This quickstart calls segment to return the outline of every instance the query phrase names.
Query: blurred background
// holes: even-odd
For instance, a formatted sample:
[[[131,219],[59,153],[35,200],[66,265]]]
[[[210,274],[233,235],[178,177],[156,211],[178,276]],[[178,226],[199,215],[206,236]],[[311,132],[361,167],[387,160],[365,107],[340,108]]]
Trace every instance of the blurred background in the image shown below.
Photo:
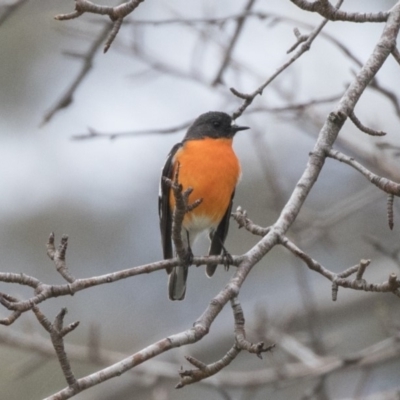
[[[58,244],[62,234],[69,234],[67,261],[71,273],[78,278],[96,276],[162,259],[158,224],[157,199],[160,172],[171,146],[182,139],[186,128],[168,134],[159,131],[188,124],[204,111],[217,110],[233,113],[242,102],[230,93],[230,87],[250,94],[291,57],[286,51],[295,43],[294,26],[306,35],[322,21],[320,16],[297,9],[290,1],[255,2],[234,47],[227,69],[216,79],[237,24],[237,18],[225,18],[241,14],[248,1],[221,1],[147,0],[124,22],[116,40],[106,55],[99,37],[107,18],[87,14],[76,20],[59,22],[53,16],[73,11],[74,1],[40,0],[25,2],[0,23],[0,271],[25,273],[51,284],[65,283],[46,255],[45,243],[53,230]],[[233,371],[285,371],[284,364],[299,360],[278,342],[284,334],[323,358],[348,356],[392,337],[398,326],[399,302],[393,295],[339,290],[338,302],[331,301],[331,284],[279,247],[275,249],[252,270],[240,293],[249,340],[278,344],[272,354],[266,354],[262,360],[244,353],[213,379],[175,391],[180,366],[190,367],[183,355],[192,355],[208,363],[221,358],[233,343],[233,318],[229,307],[217,318],[208,336],[198,344],[168,352],[137,373],[129,373],[77,395],[75,399],[150,399],[328,399],[362,398],[399,389],[399,360],[393,355],[361,368],[341,369],[325,376],[293,380],[270,379],[263,384],[234,385]],[[365,63],[385,25],[329,22],[307,53],[277,78],[237,121],[252,128],[236,136],[234,147],[242,163],[243,178],[236,192],[234,208],[240,205],[254,222],[264,226],[274,223],[301,174],[320,128],[359,68],[357,61]],[[203,267],[190,269],[186,299],[182,302],[167,301],[167,273],[160,271],[79,292],[72,297],[54,298],[42,304],[40,309],[52,320],[63,306],[68,308],[66,324],[79,319],[81,325],[65,339],[68,344],[78,346],[71,365],[78,378],[103,367],[78,358],[92,341],[116,356],[115,362],[168,335],[190,328],[233,273],[220,270],[213,279],[206,279]],[[395,203],[395,230],[388,230],[385,195],[355,171],[333,160],[329,160],[290,233],[291,239],[326,267],[338,273],[365,258],[373,259],[365,277],[370,282],[381,282],[398,269],[398,207]],[[377,173],[399,181],[399,65],[390,57],[356,107],[356,115],[366,126],[389,133],[384,138],[367,136],[347,121],[335,147],[357,159]],[[1,381],[2,397],[8,400],[43,398],[67,386],[56,359],[11,339],[46,341],[46,333],[29,312],[10,327],[0,326]],[[259,240],[232,222],[226,246],[232,254],[243,254]],[[100,44],[92,60],[92,67],[74,92],[70,106],[51,112],[82,70],[85,56],[97,40]],[[342,8],[347,11],[372,12],[388,10],[396,1],[346,0]],[[24,300],[33,294],[23,287],[0,283],[0,290]],[[197,242],[195,254],[205,254],[207,239]],[[0,2],[0,16],[13,1]],[[90,130],[106,135],[87,138]],[[0,318],[9,314],[2,308]],[[223,386],[223,377],[232,383]],[[216,23],[209,18],[222,18]]]

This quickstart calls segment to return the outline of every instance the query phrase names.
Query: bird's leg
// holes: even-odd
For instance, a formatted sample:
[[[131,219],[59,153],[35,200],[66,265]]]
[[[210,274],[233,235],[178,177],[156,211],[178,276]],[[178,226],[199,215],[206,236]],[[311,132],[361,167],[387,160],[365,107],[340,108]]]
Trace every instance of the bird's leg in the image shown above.
[[[191,265],[194,256],[191,248],[189,235],[189,231],[187,230],[185,230],[186,234],[187,245],[186,250],[185,260],[184,261],[186,265]]]
[[[233,265],[233,260],[232,256],[227,250],[221,240],[220,239],[220,243],[222,248],[222,252],[224,269],[227,271],[229,270],[230,265]]]
[[[225,270],[228,271],[230,265],[233,265],[233,260],[232,256],[226,249],[222,244],[222,249],[223,263]]]

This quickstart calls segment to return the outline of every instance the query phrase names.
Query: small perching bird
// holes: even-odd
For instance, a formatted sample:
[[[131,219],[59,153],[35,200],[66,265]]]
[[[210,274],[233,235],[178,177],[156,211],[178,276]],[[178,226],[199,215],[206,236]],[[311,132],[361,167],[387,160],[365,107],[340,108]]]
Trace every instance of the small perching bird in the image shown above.
[[[173,212],[175,205],[175,199],[169,184],[165,181],[164,177],[172,180],[178,167],[179,171],[178,179],[184,190],[191,187],[193,190],[189,197],[190,202],[201,199],[201,203],[185,215],[182,224],[182,239],[189,254],[191,254],[191,247],[197,236],[204,231],[208,231],[211,242],[208,255],[220,255],[224,248],[224,243],[227,235],[235,188],[241,174],[240,164],[232,146],[233,138],[238,131],[249,129],[248,127],[235,125],[228,114],[221,112],[209,112],[199,116],[189,128],[182,142],[176,144],[169,154],[162,172],[159,200],[159,213],[163,252],[164,259],[169,259],[173,257],[173,246],[171,237]],[[167,271],[169,275],[169,299],[174,300],[184,300],[189,265],[184,265],[171,268]],[[207,276],[211,277],[215,272],[217,265],[208,265],[206,269]]]

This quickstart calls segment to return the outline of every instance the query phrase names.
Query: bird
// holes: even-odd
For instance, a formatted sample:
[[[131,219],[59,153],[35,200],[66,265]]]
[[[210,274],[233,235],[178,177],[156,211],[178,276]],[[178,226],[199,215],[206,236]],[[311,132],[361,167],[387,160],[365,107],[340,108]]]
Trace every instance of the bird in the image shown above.
[[[201,203],[191,211],[185,214],[182,225],[181,235],[187,251],[191,255],[191,247],[198,236],[204,231],[208,231],[210,240],[209,255],[228,254],[224,248],[224,244],[228,231],[233,199],[236,186],[241,176],[241,169],[239,161],[232,147],[233,138],[238,131],[249,129],[249,127],[236,125],[229,114],[223,112],[211,111],[199,116],[188,129],[183,140],[172,147],[162,170],[159,198],[159,215],[162,247],[164,259],[170,259],[174,257],[172,237],[172,222],[175,200],[171,186],[165,178],[173,180],[176,172],[179,167],[178,180],[184,190],[190,187],[194,189],[189,196],[189,204],[201,198]],[[186,292],[186,283],[189,265],[182,265],[174,267],[166,268],[169,275],[168,287],[169,300],[183,300]],[[209,278],[214,274],[217,264],[206,266],[206,274]]]

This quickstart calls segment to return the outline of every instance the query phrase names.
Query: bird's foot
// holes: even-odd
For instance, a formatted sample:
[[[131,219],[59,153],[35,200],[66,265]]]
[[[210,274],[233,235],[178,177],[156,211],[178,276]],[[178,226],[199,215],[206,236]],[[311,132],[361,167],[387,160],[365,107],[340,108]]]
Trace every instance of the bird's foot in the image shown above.
[[[223,247],[222,251],[223,261],[223,265],[225,270],[228,271],[231,264],[232,266],[233,264],[233,258],[231,254]]]
[[[183,261],[185,265],[190,266],[192,263],[194,256],[191,248],[190,246],[186,249],[186,253],[184,258]]]

